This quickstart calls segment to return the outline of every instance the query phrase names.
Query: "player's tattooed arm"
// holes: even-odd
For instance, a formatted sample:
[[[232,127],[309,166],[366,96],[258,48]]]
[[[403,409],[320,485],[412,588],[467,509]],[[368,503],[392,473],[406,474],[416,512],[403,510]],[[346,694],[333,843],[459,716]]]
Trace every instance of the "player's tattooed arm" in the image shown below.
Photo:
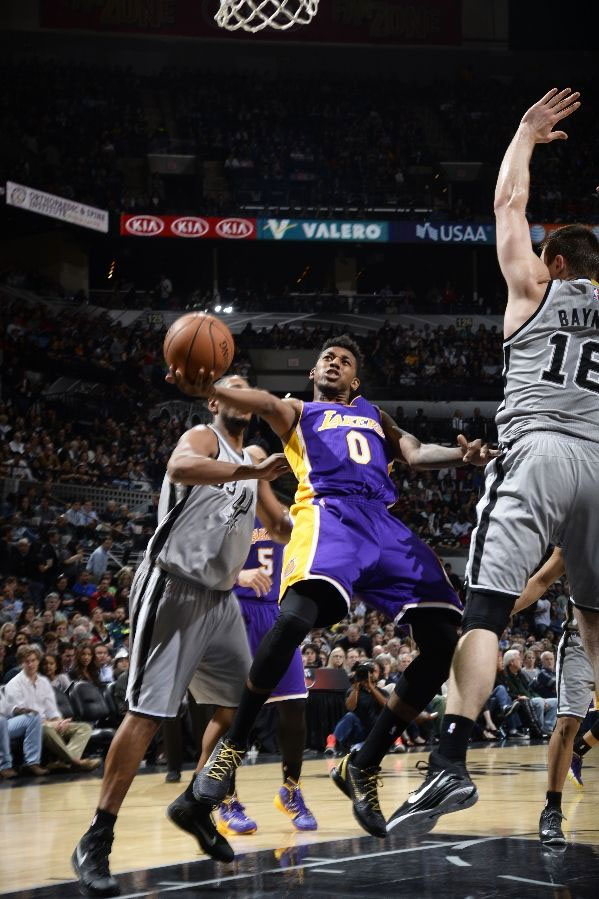
[[[516,602],[513,609],[512,614],[515,614],[530,606],[544,595],[551,585],[555,583],[561,576],[565,574],[565,566],[562,551],[559,547],[556,547],[547,562],[534,574],[530,578],[524,590]]]
[[[253,465],[240,464],[217,460],[218,450],[218,441],[213,430],[205,427],[197,427],[189,430],[181,437],[170,458],[167,467],[167,473],[171,482],[189,486],[222,484],[242,480],[272,480],[289,471],[289,466],[283,454],[273,455]]]
[[[267,481],[261,481],[258,488],[257,503],[257,514],[274,542],[285,544],[290,540],[292,525],[288,509],[279,502],[270,485]],[[265,452],[260,446],[249,446],[248,451],[257,464],[264,462],[267,457]]]
[[[447,447],[431,443],[423,443],[413,435],[399,427],[387,413],[381,410],[381,420],[384,433],[393,450],[395,459],[405,463],[418,470],[433,470],[448,467],[457,467],[468,464],[483,466],[491,459],[498,454],[496,450],[492,450],[478,439],[470,442],[462,435],[458,435],[458,447]]]

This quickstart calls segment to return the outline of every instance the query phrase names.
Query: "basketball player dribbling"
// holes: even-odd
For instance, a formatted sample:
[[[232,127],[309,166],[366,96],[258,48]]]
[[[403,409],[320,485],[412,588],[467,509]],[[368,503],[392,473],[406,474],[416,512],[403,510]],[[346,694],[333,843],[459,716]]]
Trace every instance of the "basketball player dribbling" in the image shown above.
[[[283,784],[274,797],[274,805],[289,817],[296,831],[308,831],[317,829],[316,820],[305,803],[300,784],[300,778],[306,738],[306,719],[305,715],[307,691],[301,654],[297,649],[288,668],[273,691],[268,701],[277,705],[277,737],[282,758]],[[278,603],[284,547],[279,543],[274,541],[261,520],[256,517],[250,553],[233,589],[239,601],[252,655],[256,652],[262,639],[275,623],[279,613]],[[255,833],[257,823],[249,818],[232,785],[230,793],[219,807],[217,828],[223,836]]]
[[[508,622],[513,605],[550,544],[561,546],[582,642],[594,671],[595,680],[599,679],[599,478],[599,285],[599,242],[592,230],[580,225],[568,225],[551,233],[544,243],[540,259],[533,250],[526,214],[530,180],[529,165],[535,145],[567,137],[554,127],[579,108],[579,93],[551,91],[526,112],[501,164],[495,196],[498,260],[509,290],[504,326],[504,374],[505,398],[496,415],[502,454],[486,468],[486,491],[477,508],[478,524],[472,535],[467,569],[468,595],[462,635],[454,657],[439,748],[430,755],[428,775],[424,782],[392,816],[387,827],[410,826],[418,817],[432,821],[440,815],[475,803],[479,795],[465,768],[466,752],[473,725],[493,686],[498,639]]]
[[[360,396],[350,400],[359,387],[360,348],[345,335],[327,340],[310,375],[314,385],[314,401],[282,400],[260,390],[231,391],[211,382],[210,374],[201,374],[195,384],[186,383],[178,371],[175,376],[183,391],[225,400],[264,418],[283,441],[286,455],[299,483],[292,511],[293,533],[284,553],[280,615],[257,649],[244,692],[230,732],[217,746],[193,785],[195,798],[217,805],[228,794],[233,773],[241,763],[253,721],[289,664],[299,644],[313,627],[332,625],[346,616],[354,588],[368,603],[369,599],[394,601],[403,620],[412,623],[422,654],[409,666],[381,715],[374,739],[354,758],[343,761],[340,786],[353,800],[356,817],[368,832],[384,837],[386,830],[377,795],[378,762],[400,733],[432,699],[447,676],[461,618],[461,604],[434,552],[387,510],[397,497],[388,467],[395,458],[421,469],[461,465],[471,461],[483,465],[486,455],[479,440],[469,445],[462,436],[456,449],[422,443],[396,426],[389,416]]]
[[[561,825],[564,816],[562,812],[562,792],[567,775],[578,789],[583,789],[582,772],[583,758],[590,749],[599,742],[599,722],[594,724],[589,731],[577,737],[581,722],[585,719],[595,692],[595,681],[593,671],[581,641],[576,616],[576,611],[570,599],[557,654],[556,679],[557,701],[557,724],[552,734],[548,749],[548,769],[546,801],[539,822],[539,836],[542,844],[552,846],[563,846],[566,842]],[[562,549],[557,546],[548,560],[530,579],[524,591],[514,606],[514,612],[522,611],[543,596],[552,584],[566,573]]]
[[[129,709],[113,740],[106,761],[99,802],[93,821],[75,849],[71,861],[85,895],[118,896],[119,888],[108,867],[116,817],[148,747],[163,718],[175,717],[188,686],[197,702],[219,706],[205,733],[204,746],[213,732],[222,733],[223,719],[237,704],[252,660],[238,602],[232,590],[249,552],[256,509],[272,536],[286,543],[291,529],[287,511],[276,499],[268,483],[290,469],[281,454],[267,458],[260,447],[243,448],[243,438],[252,415],[239,411],[224,398],[211,400],[212,425],[194,427],[184,434],[170,457],[161,492],[158,513],[159,522],[131,588],[130,611],[133,635],[127,697]],[[223,862],[233,859],[232,849],[215,828],[209,808],[194,801],[190,786],[169,806],[168,813],[173,822],[196,838],[204,851]],[[231,396],[247,386],[245,379],[233,375],[223,380]],[[204,752],[197,768],[201,766],[208,752]]]

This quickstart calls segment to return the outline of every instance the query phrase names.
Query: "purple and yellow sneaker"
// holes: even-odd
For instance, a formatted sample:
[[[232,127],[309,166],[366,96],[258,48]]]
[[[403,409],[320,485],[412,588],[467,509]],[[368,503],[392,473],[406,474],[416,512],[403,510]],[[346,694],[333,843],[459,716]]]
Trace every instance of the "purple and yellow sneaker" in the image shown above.
[[[274,798],[274,803],[275,807],[290,817],[295,828],[299,831],[307,831],[316,830],[318,826],[316,821],[313,815],[306,805],[301,791],[300,784],[291,778],[287,779]]]
[[[240,802],[235,793],[232,797],[227,797],[223,803],[221,803],[218,809],[218,816],[217,829],[222,836],[249,835],[255,833],[257,829],[257,823],[247,816],[244,805]]]
[[[582,757],[573,752],[568,773],[568,777],[578,789],[584,789],[584,786],[582,778]]]

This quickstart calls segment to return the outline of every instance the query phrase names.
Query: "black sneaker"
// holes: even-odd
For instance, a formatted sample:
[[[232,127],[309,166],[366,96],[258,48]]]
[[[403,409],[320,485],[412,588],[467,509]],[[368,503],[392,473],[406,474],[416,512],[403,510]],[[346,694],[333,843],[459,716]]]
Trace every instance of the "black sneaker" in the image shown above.
[[[539,837],[542,844],[552,846],[561,846],[566,845],[566,840],[561,827],[561,823],[564,817],[560,810],[552,807],[545,807],[541,814],[539,824]]]
[[[232,791],[231,786],[233,773],[241,765],[245,752],[231,743],[225,738],[219,740],[205,765],[195,778],[193,789],[194,797],[199,802],[209,803],[214,807],[222,802]]]
[[[380,771],[380,767],[371,767],[363,769],[352,763],[357,751],[353,751],[344,757],[339,764],[331,770],[330,776],[338,787],[352,802],[354,816],[363,829],[373,836],[384,838],[387,834],[386,823],[380,807],[378,796],[378,786]]]
[[[234,857],[234,851],[228,842],[218,831],[213,821],[210,806],[186,798],[184,792],[168,806],[166,814],[175,825],[196,838],[203,852],[219,862],[231,862]]]
[[[109,827],[86,832],[77,845],[71,857],[71,863],[78,880],[81,893],[86,896],[112,897],[120,895],[120,889],[117,882],[111,875],[108,861],[114,837],[113,832]]]
[[[478,801],[478,792],[467,771],[465,765],[458,765],[446,759],[434,750],[429,757],[429,763],[418,762],[416,768],[427,775],[422,785],[409,795],[408,799],[393,813],[387,823],[387,831],[391,832],[407,824],[410,828],[416,822],[431,829],[439,816],[470,807]]]

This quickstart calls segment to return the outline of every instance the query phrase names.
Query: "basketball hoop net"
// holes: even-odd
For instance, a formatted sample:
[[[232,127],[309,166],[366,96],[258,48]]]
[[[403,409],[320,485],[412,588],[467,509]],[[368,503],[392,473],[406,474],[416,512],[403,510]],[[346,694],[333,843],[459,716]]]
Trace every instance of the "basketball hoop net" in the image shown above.
[[[220,8],[214,19],[220,27],[232,31],[242,29],[253,33],[269,28],[280,30],[286,30],[295,25],[305,25],[310,23],[318,10],[319,0],[220,0]]]

